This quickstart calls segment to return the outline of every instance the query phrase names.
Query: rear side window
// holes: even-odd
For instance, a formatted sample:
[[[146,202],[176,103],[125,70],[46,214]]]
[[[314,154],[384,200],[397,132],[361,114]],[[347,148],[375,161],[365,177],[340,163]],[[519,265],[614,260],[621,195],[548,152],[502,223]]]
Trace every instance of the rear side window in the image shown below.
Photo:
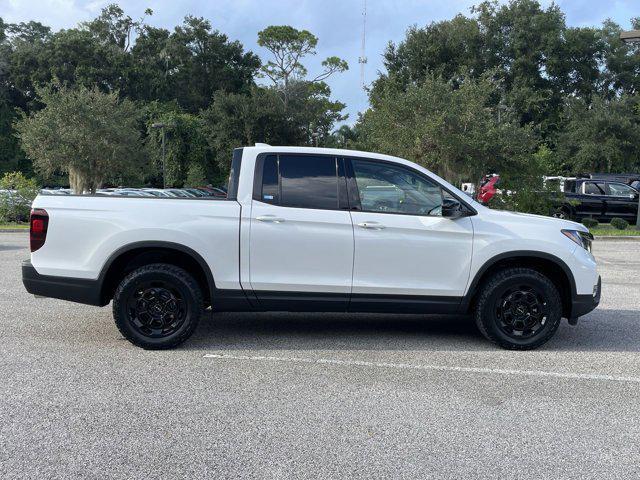
[[[233,153],[230,171],[227,189],[227,198],[233,200],[237,200],[237,194],[239,182],[239,177],[241,164],[242,160],[243,150],[242,148],[237,148],[233,150]]]
[[[338,209],[338,183],[336,157],[315,156],[281,155],[279,159],[279,168],[281,180],[281,194],[280,205],[290,207],[321,209]]]
[[[262,180],[262,187],[260,199],[266,203],[279,204],[280,199],[279,190],[278,167],[278,159],[276,155],[270,155],[265,158],[263,167]]]
[[[260,188],[260,195],[254,198],[263,202],[288,207],[334,210],[339,208],[339,184],[343,187],[342,197],[345,202],[346,188],[343,169],[339,172],[337,158],[326,156],[300,155],[268,155],[263,160],[261,184],[254,191]]]
[[[589,182],[585,182],[585,194],[592,195],[605,195],[604,183]]]

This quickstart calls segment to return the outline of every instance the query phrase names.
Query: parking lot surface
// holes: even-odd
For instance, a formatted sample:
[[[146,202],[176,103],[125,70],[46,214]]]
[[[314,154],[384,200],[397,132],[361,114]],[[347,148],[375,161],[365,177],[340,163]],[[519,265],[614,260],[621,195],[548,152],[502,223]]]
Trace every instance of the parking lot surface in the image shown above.
[[[572,328],[564,321],[555,337],[541,349],[530,352],[502,351],[486,342],[465,317],[321,314],[220,314],[203,320],[193,338],[176,351],[149,352],[134,347],[121,337],[113,322],[110,307],[98,308],[49,299],[35,299],[24,291],[20,278],[20,261],[28,257],[27,235],[0,233],[0,478],[173,478],[186,477],[305,478],[640,478],[640,241],[596,241],[594,248],[603,280],[602,305]]]

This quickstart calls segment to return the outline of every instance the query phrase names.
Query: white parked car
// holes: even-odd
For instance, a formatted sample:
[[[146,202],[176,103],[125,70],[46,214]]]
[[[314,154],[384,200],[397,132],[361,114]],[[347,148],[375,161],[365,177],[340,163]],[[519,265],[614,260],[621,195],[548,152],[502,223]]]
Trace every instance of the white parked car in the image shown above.
[[[600,280],[590,248],[593,237],[583,225],[564,220],[488,209],[429,171],[407,160],[379,154],[335,149],[257,146],[234,150],[227,198],[191,198],[79,196],[37,196],[31,218],[31,260],[23,264],[23,283],[32,294],[103,306],[113,300],[113,312],[118,329],[133,343],[145,348],[170,348],[190,337],[206,307],[219,311],[314,311],[472,314],[482,334],[504,348],[529,349],[542,345],[554,334],[563,316],[574,325],[577,318],[596,308],[600,299]]]

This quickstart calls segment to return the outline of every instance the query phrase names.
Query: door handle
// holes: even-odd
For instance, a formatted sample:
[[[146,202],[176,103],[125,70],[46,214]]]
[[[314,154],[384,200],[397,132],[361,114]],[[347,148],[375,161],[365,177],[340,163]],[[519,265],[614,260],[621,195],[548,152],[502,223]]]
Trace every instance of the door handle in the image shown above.
[[[359,227],[365,229],[377,230],[381,230],[385,228],[385,226],[384,225],[377,222],[363,222],[358,224]]]
[[[257,215],[256,220],[263,222],[280,223],[284,222],[285,220],[284,218],[278,217],[271,215],[264,215],[262,216],[258,216]]]

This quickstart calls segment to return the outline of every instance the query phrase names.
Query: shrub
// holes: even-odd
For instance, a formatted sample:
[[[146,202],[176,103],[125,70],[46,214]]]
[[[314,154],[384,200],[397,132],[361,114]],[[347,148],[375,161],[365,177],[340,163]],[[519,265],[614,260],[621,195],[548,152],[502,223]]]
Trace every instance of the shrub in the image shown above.
[[[598,226],[598,221],[592,218],[585,218],[582,220],[582,224],[588,228],[590,229],[594,228]]]
[[[39,188],[34,179],[29,179],[19,172],[8,172],[0,180],[0,221],[11,222],[20,222],[28,220],[32,202],[39,193]]]
[[[615,228],[621,230],[625,230],[629,225],[629,224],[626,220],[616,217],[615,217],[611,219],[611,225]]]

